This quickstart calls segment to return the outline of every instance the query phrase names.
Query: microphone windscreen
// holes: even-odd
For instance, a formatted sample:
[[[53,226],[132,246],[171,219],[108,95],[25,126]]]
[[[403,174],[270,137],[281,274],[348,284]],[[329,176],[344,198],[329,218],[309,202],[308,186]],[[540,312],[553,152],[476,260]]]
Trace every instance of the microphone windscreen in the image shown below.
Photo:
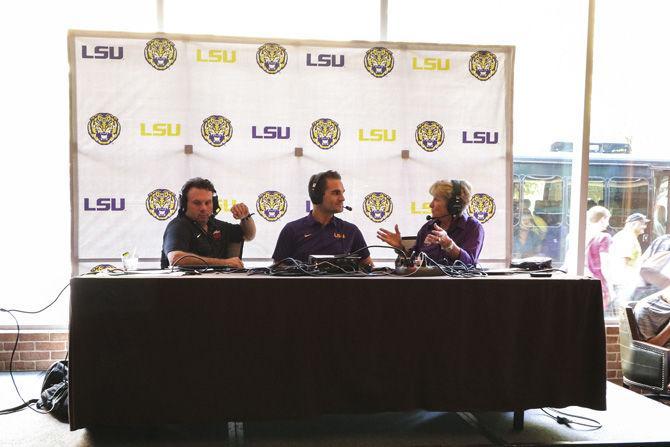
[[[343,207],[349,211],[352,211],[352,207],[348,206],[345,206]]]
[[[426,215],[426,220],[428,221],[433,220],[433,216],[432,215],[428,215],[427,217]]]

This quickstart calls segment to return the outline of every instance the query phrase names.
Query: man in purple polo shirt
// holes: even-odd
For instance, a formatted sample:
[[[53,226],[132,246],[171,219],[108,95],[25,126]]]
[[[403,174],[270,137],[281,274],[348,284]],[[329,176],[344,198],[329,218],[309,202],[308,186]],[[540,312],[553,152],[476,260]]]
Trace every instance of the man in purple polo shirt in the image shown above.
[[[305,217],[288,223],[282,230],[278,238],[272,258],[277,263],[290,257],[307,263],[309,255],[336,255],[354,253],[362,258],[360,264],[370,266],[372,262],[367,245],[360,231],[355,225],[335,217],[335,214],[342,212],[344,207],[344,188],[339,173],[330,170],[311,176],[308,186],[308,192],[313,205],[313,210]]]
[[[432,185],[429,191],[433,198],[430,204],[432,218],[422,226],[417,235],[416,243],[409,252],[417,254],[423,252],[436,262],[441,264],[452,265],[458,260],[467,265],[476,265],[483,245],[484,235],[483,227],[479,221],[464,213],[470,201],[472,187],[469,182],[460,180],[439,180]],[[381,228],[377,234],[378,238],[395,248],[403,250],[401,235],[397,223],[394,232]]]

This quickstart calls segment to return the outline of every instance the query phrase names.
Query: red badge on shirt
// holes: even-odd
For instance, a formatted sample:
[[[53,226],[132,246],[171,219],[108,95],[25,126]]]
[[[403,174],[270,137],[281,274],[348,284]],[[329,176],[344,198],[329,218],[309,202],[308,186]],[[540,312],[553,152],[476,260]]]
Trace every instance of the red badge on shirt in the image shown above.
[[[212,235],[213,239],[216,240],[220,240],[221,238],[221,231],[219,230],[215,230]]]

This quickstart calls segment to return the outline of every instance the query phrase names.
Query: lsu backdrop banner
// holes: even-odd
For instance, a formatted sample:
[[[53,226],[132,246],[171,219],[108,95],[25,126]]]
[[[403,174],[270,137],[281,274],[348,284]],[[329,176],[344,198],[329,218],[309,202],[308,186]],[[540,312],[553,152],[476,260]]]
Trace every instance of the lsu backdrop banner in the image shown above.
[[[510,250],[511,174],[513,47],[392,43],[287,41],[279,39],[216,38],[207,36],[129,34],[70,31],[69,39],[72,88],[73,232],[74,261],[117,260],[123,252],[136,248],[141,259],[159,258],[165,226],[176,215],[180,187],[187,179],[197,176],[211,179],[217,189],[222,209],[217,218],[234,222],[229,208],[242,201],[256,213],[257,237],[243,248],[245,258],[270,259],[281,227],[311,210],[306,186],[310,175],[331,168],[342,174],[347,204],[354,208],[340,216],[358,225],[370,246],[376,243],[377,228],[399,226],[403,236],[414,236],[430,212],[428,187],[437,179],[464,179],[472,182],[474,195],[468,212],[485,225],[486,237],[480,260],[506,262]],[[395,258],[391,250],[372,249],[374,258]],[[295,148],[303,148],[303,156],[296,156]]]

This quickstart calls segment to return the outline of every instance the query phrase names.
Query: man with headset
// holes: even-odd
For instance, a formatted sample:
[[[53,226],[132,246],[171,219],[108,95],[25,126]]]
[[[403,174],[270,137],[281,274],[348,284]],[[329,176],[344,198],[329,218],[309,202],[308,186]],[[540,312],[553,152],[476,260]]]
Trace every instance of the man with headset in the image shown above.
[[[192,265],[226,266],[234,268],[244,268],[243,263],[239,257],[227,257],[227,251],[229,243],[233,243],[252,240],[256,232],[255,224],[247,207],[244,203],[237,203],[230,209],[234,218],[240,220],[240,224],[232,224],[213,218],[220,209],[218,203],[218,197],[212,183],[208,180],[197,177],[189,180],[183,185],[179,199],[179,207],[178,216],[169,223],[164,233],[161,257],[161,268],[166,268],[170,265],[177,265],[181,266]]]
[[[457,260],[467,265],[476,265],[483,245],[484,235],[483,227],[479,221],[464,213],[470,201],[472,187],[469,182],[461,180],[438,180],[430,187],[429,192],[433,197],[430,204],[431,214],[428,218],[428,222],[422,226],[417,235],[415,244],[409,252],[415,254],[422,252],[440,264],[453,265]],[[378,238],[395,248],[403,250],[401,235],[397,223],[394,232],[381,228],[377,232]]]
[[[276,264],[290,257],[303,262],[308,262],[309,255],[336,255],[354,253],[361,258],[360,265],[372,266],[372,262],[367,245],[359,229],[353,224],[338,218],[334,215],[342,212],[344,208],[344,189],[340,174],[335,171],[330,170],[313,175],[309,180],[308,191],[310,199],[313,204],[313,210],[306,216],[285,225],[278,238],[272,257]]]

